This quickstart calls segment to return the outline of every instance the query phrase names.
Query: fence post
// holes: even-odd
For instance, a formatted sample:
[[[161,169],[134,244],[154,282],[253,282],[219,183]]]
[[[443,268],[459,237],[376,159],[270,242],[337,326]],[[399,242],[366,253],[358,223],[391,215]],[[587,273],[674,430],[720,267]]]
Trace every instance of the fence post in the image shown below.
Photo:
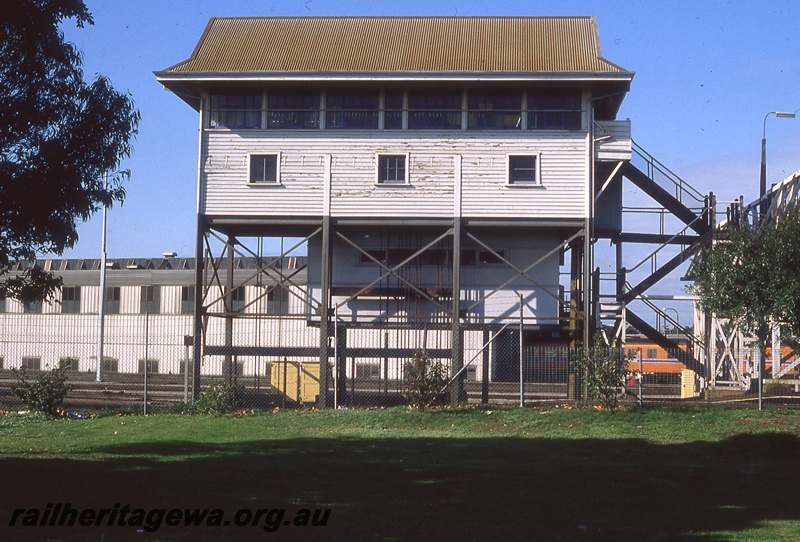
[[[524,359],[523,336],[523,328],[524,312],[523,295],[521,292],[519,295],[519,387],[520,407],[524,407]]]
[[[339,406],[339,330],[339,318],[338,313],[339,305],[337,304],[334,308],[334,367],[333,371],[334,377],[334,409],[337,410]]]
[[[184,335],[185,356],[184,365],[184,403],[188,405],[188,387],[189,379],[188,375],[189,365],[189,348],[193,343],[193,335]]]
[[[643,367],[642,350],[640,347],[638,354],[639,367],[638,382],[638,400],[639,406],[643,406],[643,382],[644,378]]]
[[[143,370],[144,374],[143,383],[143,414],[147,416],[147,405],[148,377],[149,344],[149,309],[145,314],[145,340],[144,363]]]

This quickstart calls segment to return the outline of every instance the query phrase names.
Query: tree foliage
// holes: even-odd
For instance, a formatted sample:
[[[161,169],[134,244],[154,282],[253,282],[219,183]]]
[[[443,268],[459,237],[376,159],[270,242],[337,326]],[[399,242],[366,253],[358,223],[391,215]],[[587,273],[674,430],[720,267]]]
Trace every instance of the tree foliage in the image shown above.
[[[404,364],[403,389],[403,394],[412,405],[422,410],[437,400],[442,398],[441,393],[448,381],[447,367],[436,360],[431,358],[425,350],[417,350],[411,359]]]
[[[624,380],[627,370],[627,362],[622,349],[607,345],[600,334],[594,336],[592,344],[588,346],[580,345],[573,357],[576,365],[580,370],[590,399],[596,400],[604,407],[614,413],[619,406],[620,393],[624,385]]]
[[[65,398],[72,388],[67,382],[67,366],[63,362],[46,372],[41,373],[31,380],[27,371],[23,368],[13,370],[19,381],[11,386],[11,393],[18,397],[23,404],[32,411],[55,417],[59,416]]]
[[[788,326],[795,336],[800,336],[800,210],[791,210],[762,224],[758,231],[746,226],[733,226],[722,230],[713,244],[705,249],[694,265],[695,284],[691,290],[699,296],[702,307],[720,317],[728,318],[743,331],[755,334],[763,347],[773,321]]]
[[[771,314],[774,319],[790,329],[794,337],[800,337],[800,210],[794,209],[772,221],[767,230],[764,239],[765,264],[769,278],[767,296],[771,305]]]
[[[77,223],[88,219],[103,206],[123,201],[125,192],[122,184],[128,172],[117,171],[122,160],[130,155],[140,116],[130,96],[116,91],[105,77],[98,76],[89,84],[84,79],[81,54],[74,45],[66,42],[58,24],[73,18],[79,28],[94,21],[82,0],[16,0],[4,6],[0,29],[0,295],[25,301],[45,298],[52,294],[61,282],[49,273],[34,269],[16,277],[8,277],[8,264],[15,260],[34,260],[38,253],[62,253],[77,242]],[[106,172],[112,172],[107,184],[104,179]]]

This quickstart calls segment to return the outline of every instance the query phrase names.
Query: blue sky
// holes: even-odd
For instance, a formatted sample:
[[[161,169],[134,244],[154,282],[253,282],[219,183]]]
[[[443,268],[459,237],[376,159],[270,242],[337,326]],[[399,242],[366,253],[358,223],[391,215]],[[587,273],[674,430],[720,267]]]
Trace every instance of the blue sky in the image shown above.
[[[77,30],[71,20],[63,26],[68,39],[83,51],[87,79],[99,73],[108,76],[118,90],[130,92],[143,116],[133,156],[122,165],[133,173],[125,203],[110,210],[108,217],[108,256],[113,257],[156,257],[169,250],[187,258],[194,255],[197,166],[197,114],[177,97],[162,89],[151,73],[188,58],[211,16],[372,15],[590,15],[597,17],[604,57],[637,74],[618,118],[631,118],[634,140],[703,193],[714,191],[721,200],[731,200],[743,194],[749,202],[757,193],[761,139],[764,115],[771,110],[793,111],[800,108],[800,44],[795,26],[800,17],[800,3],[793,1],[766,2],[744,1],[599,2],[553,1],[430,1],[292,0],[272,1],[220,0],[86,0],[96,25]],[[777,182],[800,168],[800,121],[771,118],[767,123],[769,183]],[[100,249],[100,214],[80,227],[80,241],[64,257],[98,257]]]

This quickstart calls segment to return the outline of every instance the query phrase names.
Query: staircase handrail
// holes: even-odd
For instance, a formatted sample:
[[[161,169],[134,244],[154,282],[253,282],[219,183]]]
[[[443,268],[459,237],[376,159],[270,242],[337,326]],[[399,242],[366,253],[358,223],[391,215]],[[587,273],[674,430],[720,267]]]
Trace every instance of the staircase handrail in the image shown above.
[[[645,296],[639,296],[638,299],[655,312],[655,313],[663,318],[665,322],[672,324],[673,328],[679,331],[679,333],[693,344],[704,348],[704,341],[693,333],[689,333],[688,329],[682,326],[668,314],[651,301]],[[632,287],[626,280],[625,288],[628,289]]]
[[[683,194],[685,194],[698,203],[705,205],[705,196],[692,186],[685,181],[653,156],[632,139],[632,150],[640,157],[645,160],[648,167],[646,173],[652,180],[657,182],[653,174],[654,170],[659,172],[674,185],[677,199],[683,203]]]

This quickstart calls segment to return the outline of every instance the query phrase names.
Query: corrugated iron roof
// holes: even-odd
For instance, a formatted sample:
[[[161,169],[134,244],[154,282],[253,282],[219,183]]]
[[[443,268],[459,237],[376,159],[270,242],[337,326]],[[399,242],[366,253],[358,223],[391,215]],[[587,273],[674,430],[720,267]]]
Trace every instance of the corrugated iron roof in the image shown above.
[[[212,18],[191,57],[159,73],[163,76],[215,72],[245,73],[256,72],[487,72],[559,73],[570,72],[612,74],[629,74],[626,70],[602,58],[596,20],[592,17],[248,17],[246,18]]]

